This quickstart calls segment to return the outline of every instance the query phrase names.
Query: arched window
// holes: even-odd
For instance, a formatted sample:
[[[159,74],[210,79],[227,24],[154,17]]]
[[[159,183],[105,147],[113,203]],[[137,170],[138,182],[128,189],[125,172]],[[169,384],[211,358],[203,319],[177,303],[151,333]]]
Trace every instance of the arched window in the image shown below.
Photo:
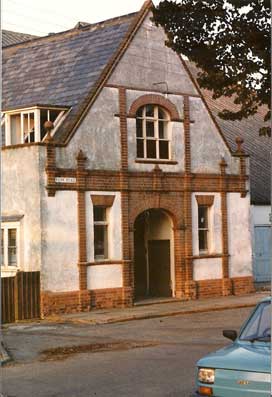
[[[140,107],[136,114],[136,128],[137,150],[137,158],[146,159],[170,159],[170,151],[169,130],[170,116],[164,109],[157,105],[150,104]]]

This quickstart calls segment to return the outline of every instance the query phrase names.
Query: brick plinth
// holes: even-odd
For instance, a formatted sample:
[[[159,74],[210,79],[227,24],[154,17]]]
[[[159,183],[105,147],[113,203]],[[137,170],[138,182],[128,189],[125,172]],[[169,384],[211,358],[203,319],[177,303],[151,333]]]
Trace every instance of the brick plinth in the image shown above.
[[[197,297],[197,285],[195,281],[191,280],[192,281],[186,281],[185,284],[185,296],[189,299],[196,299]]]
[[[223,278],[222,281],[222,294],[223,296],[227,296],[232,294],[232,280],[228,278]]]
[[[53,292],[47,291],[41,292],[41,306],[42,316],[45,317],[50,315],[57,314],[73,313],[90,310],[90,294],[88,290],[84,291],[80,291],[58,292]]]
[[[236,277],[232,278],[233,292],[234,295],[240,295],[254,292],[255,290],[254,285],[254,281],[252,276],[247,276],[249,277]]]
[[[202,280],[196,281],[196,285],[197,297],[198,299],[205,298],[217,297],[231,295],[241,295],[254,292],[255,290],[254,288],[253,277],[249,276],[247,277],[239,277],[227,279],[216,279]]]
[[[196,281],[197,298],[199,299],[204,298],[218,297],[222,296],[222,279],[211,279],[209,280],[202,280]]]
[[[131,307],[133,303],[132,294],[132,288],[114,288],[110,289],[90,290],[79,291],[55,292],[45,291],[41,293],[41,307],[42,317],[53,315],[83,312],[87,312],[91,310],[91,308],[118,308]]]

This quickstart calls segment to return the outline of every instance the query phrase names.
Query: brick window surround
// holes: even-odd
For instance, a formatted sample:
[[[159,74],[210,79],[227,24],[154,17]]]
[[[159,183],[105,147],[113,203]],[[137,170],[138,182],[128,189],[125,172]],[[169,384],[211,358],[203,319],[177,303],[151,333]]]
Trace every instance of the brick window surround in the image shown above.
[[[128,116],[129,117],[136,117],[136,113],[139,108],[146,105],[156,105],[160,106],[166,110],[169,113],[171,121],[181,121],[180,118],[179,114],[175,105],[170,101],[164,97],[160,95],[154,94],[148,94],[140,97],[135,100],[132,104],[129,111]]]

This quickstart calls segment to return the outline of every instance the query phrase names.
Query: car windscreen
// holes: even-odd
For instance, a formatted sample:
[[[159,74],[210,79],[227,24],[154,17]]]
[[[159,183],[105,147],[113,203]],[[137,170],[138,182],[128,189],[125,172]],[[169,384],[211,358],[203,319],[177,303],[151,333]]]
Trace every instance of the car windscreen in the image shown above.
[[[264,302],[259,304],[257,308],[249,320],[242,332],[239,339],[242,340],[248,340],[252,342],[255,341],[271,341],[271,306],[270,302]]]

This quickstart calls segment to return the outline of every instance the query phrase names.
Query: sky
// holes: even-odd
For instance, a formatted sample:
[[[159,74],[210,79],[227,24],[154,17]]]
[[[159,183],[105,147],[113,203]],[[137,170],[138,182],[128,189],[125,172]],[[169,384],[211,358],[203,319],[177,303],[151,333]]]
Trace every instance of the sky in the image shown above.
[[[3,29],[32,34],[40,36],[67,30],[72,28],[80,21],[92,23],[100,21],[139,10],[143,4],[145,0],[45,0],[2,0],[1,24]],[[160,0],[153,0],[153,2],[156,6]]]

